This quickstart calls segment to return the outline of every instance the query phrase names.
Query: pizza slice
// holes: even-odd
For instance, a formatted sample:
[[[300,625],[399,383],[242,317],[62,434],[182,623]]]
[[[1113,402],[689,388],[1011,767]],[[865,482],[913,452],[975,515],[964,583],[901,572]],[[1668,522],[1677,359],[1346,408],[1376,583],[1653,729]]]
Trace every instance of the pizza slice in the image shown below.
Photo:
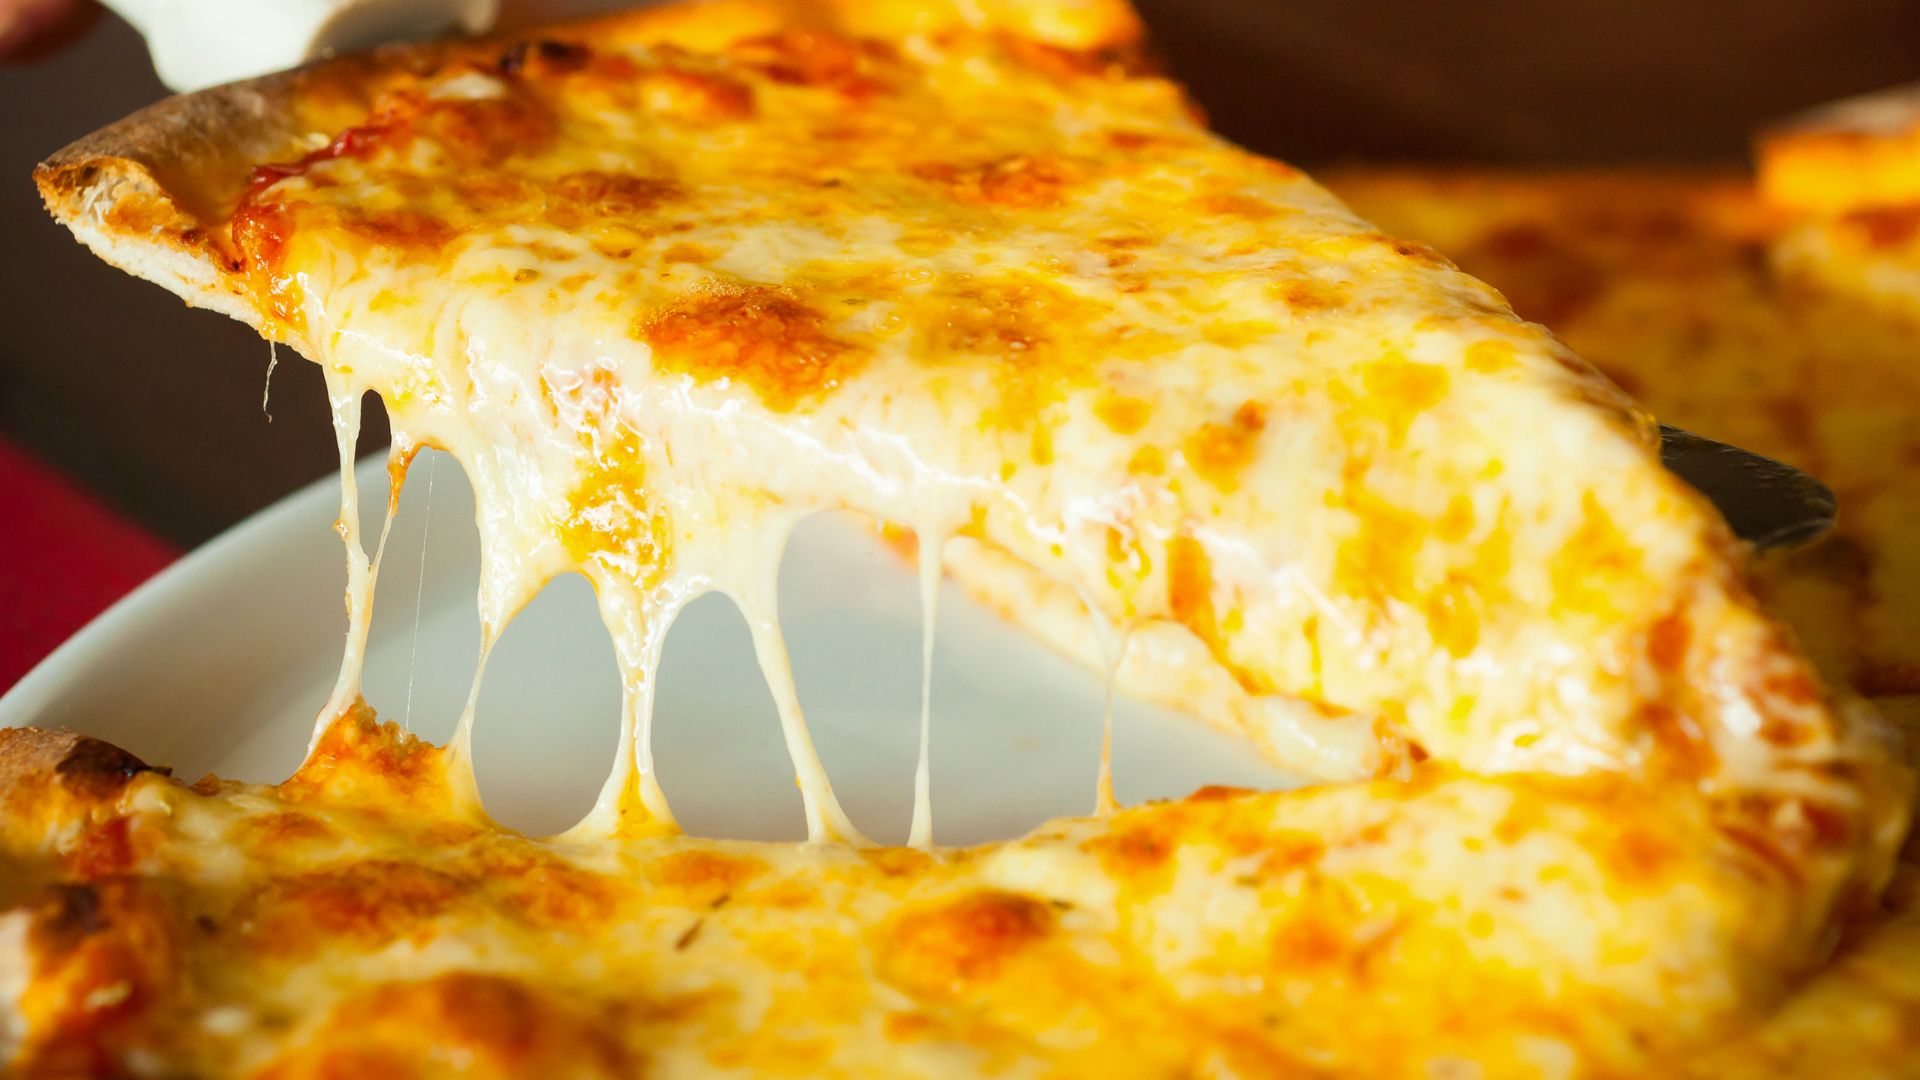
[[[1871,697],[1883,711],[1907,711],[1920,699],[1920,549],[1912,541],[1920,513],[1920,473],[1907,464],[1920,454],[1920,372],[1911,361],[1920,303],[1920,277],[1902,289],[1890,265],[1920,255],[1920,236],[1899,241],[1897,203],[1800,212],[1787,192],[1774,192],[1763,167],[1759,183],[1727,174],[1537,174],[1480,171],[1361,170],[1323,178],[1344,200],[1382,227],[1443,249],[1465,269],[1504,291],[1521,315],[1540,320],[1665,421],[1775,457],[1817,474],[1840,494],[1844,509],[1834,538],[1805,550],[1756,561],[1757,589],[1833,681]],[[1776,160],[1808,133],[1804,126],[1770,151]]]
[[[53,212],[107,258],[294,345],[324,366],[343,415],[369,388],[383,396],[402,444],[444,446],[473,474],[486,559],[481,606],[490,636],[551,576],[577,567],[594,580],[634,681],[671,606],[697,589],[727,589],[764,625],[778,532],[798,512],[845,507],[913,527],[933,543],[966,534],[1063,584],[1115,629],[1175,623],[1239,686],[1341,717],[1297,764],[1314,776],[1352,777],[1428,756],[1480,771],[1622,772],[1700,777],[1839,753],[1841,737],[1782,637],[1743,593],[1735,546],[1705,502],[1660,468],[1646,419],[1598,375],[1431,251],[1376,233],[1298,172],[1234,149],[1199,128],[1175,86],[1126,67],[1134,26],[1121,12],[1082,6],[1062,42],[934,21],[939,5],[812,13],[833,26],[794,26],[795,13],[747,3],[632,17],[498,45],[415,48],[171,101],[61,152],[37,174]],[[910,11],[911,38],[857,36]]]
[[[1894,319],[1910,328],[1920,324],[1920,85],[1910,85],[1855,98],[1807,113],[1764,134],[1759,146],[1761,189],[1772,203],[1801,212],[1772,255],[1781,272],[1811,291],[1835,296],[1870,320]],[[1897,392],[1910,384],[1912,365],[1901,358],[1875,373],[1875,383]],[[1847,333],[1847,320],[1836,320],[1835,333]]]
[[[189,786],[100,741],[36,729],[0,729],[0,1058],[15,1077],[162,1075],[269,1078],[483,1076],[1428,1076],[1475,1067],[1493,1075],[1671,1074],[1755,1021],[1778,992],[1782,943],[1814,929],[1783,853],[1697,798],[1652,798],[1637,784],[1455,774],[1273,793],[1206,790],[1188,799],[1051,824],[1020,840],[957,851],[744,842],[658,835],[607,842],[528,839],[497,828],[465,802],[446,754],[354,709],[330,726],[312,760],[277,788],[204,780]],[[1814,994],[1716,1056],[1717,1076],[1765,1076],[1777,1056],[1859,1026],[1842,1060],[1897,1064],[1899,1042]],[[1912,952],[1910,925],[1878,931],[1880,965]],[[1910,1016],[1893,984],[1858,1001]],[[1844,990],[1873,971],[1856,964],[1817,985]]]
[[[1771,202],[1798,213],[1833,214],[1862,209],[1920,203],[1920,82],[1860,96],[1805,112],[1773,127],[1758,142],[1759,185]]]
[[[1429,250],[1380,234],[1299,173],[1206,134],[1175,86],[1141,69],[1132,16],[1104,1],[982,6],[893,0],[881,4],[715,2],[484,42],[394,49],[163,103],[59,153],[37,175],[52,212],[105,258],[298,348],[326,371],[343,452],[353,629],[307,768],[280,791],[179,791],[147,776],[120,792],[104,819],[153,821],[159,840],[115,866],[180,898],[294,870],[222,823],[313,792],[388,839],[321,849],[334,868],[366,862],[501,917],[481,933],[439,921],[374,959],[216,960],[367,1016],[398,972],[514,968],[559,987],[614,980],[604,962],[543,955],[536,912],[495,904],[488,873],[440,869],[445,844],[556,846],[626,882],[660,852],[737,850],[674,835],[647,749],[651,675],[674,611],[704,590],[732,594],[755,632],[817,836],[854,835],[808,745],[780,640],[772,584],[785,532],[801,514],[843,508],[913,528],[932,568],[953,535],[1081,600],[1116,664],[1130,635],[1163,643],[1167,670],[1260,704],[1214,716],[1328,787],[1137,808],[983,851],[918,856],[826,846],[752,849],[814,886],[845,937],[963,889],[1010,889],[1030,914],[1059,899],[1091,919],[1032,966],[970,968],[993,948],[934,922],[935,979],[917,990],[885,975],[890,941],[859,940],[841,1014],[772,1021],[766,985],[829,956],[835,937],[809,921],[780,923],[787,946],[736,951],[705,966],[736,978],[755,1042],[820,1035],[829,1063],[867,1062],[850,1047],[897,994],[939,993],[953,1043],[993,1047],[999,1031],[1050,1056],[1150,1030],[1138,1002],[1179,1001],[1184,1026],[1141,1071],[1303,1065],[1379,1076],[1457,1067],[1630,1071],[1758,1014],[1824,952],[1839,918],[1879,893],[1906,822],[1908,778],[1878,718],[1832,700],[1743,586],[1742,553],[1706,502],[1661,468],[1647,417],[1548,334]],[[396,428],[396,479],[414,446],[444,447],[470,472],[480,509],[484,643],[553,575],[576,569],[593,580],[628,684],[627,733],[598,809],[564,838],[524,842],[487,824],[466,761],[470,713],[446,753],[396,738],[357,712],[357,665],[378,558],[358,541],[348,457],[361,396],[379,393]],[[83,878],[83,808],[50,823],[26,802],[8,804],[20,877]],[[683,963],[644,903],[597,924],[571,957],[621,956],[659,973]],[[411,887],[378,888],[354,871],[333,895],[376,921],[416,913]],[[23,1046],[55,1037],[91,993],[26,1020]],[[242,993],[213,975],[168,1007],[193,1011]],[[987,939],[1026,934],[996,900],[981,917]],[[684,1045],[726,1046],[725,1031],[688,1024]],[[60,981],[32,959],[27,991]]]
[[[1905,464],[1920,446],[1920,383],[1910,362],[1915,327],[1874,261],[1898,255],[1899,243],[1864,244],[1874,204],[1848,205],[1853,175],[1837,170],[1824,181],[1833,201],[1816,210],[1775,185],[1769,163],[1800,152],[1814,129],[1800,123],[1763,149],[1760,182],[1721,173],[1539,173],[1490,170],[1356,169],[1321,178],[1350,205],[1385,228],[1436,246],[1510,297],[1518,313],[1538,318],[1665,420],[1812,469],[1844,493],[1845,513],[1834,536],[1812,547],[1756,562],[1757,588],[1837,683],[1850,685],[1910,735],[1920,730],[1920,473]],[[1846,933],[1847,945],[1752,1037],[1737,1039],[1680,1071],[1683,1075],[1892,1076],[1910,1072],[1920,1026],[1920,865],[1911,839],[1894,887]],[[1854,241],[1817,247],[1826,266],[1804,260],[1810,235],[1850,232]],[[1889,143],[1875,156],[1890,170],[1899,167]],[[1909,287],[1903,299],[1910,310],[1920,292]],[[1879,98],[1882,117],[1894,98]]]

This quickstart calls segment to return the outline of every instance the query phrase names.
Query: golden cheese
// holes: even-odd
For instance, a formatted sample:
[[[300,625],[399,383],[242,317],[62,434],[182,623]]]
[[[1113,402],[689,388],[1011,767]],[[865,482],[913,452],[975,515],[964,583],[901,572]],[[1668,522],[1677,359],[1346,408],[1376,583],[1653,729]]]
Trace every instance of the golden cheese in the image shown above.
[[[1200,130],[1174,86],[1106,63],[1043,64],[1005,35],[956,31],[889,41],[808,30],[749,36],[708,52],[679,47],[639,19],[516,45],[441,51],[420,71],[375,87],[342,132],[294,138],[279,162],[253,166],[215,237],[257,322],[320,360],[342,400],[375,389],[407,442],[448,447],[468,467],[484,506],[482,611],[491,635],[553,574],[583,568],[634,639],[695,590],[757,591],[716,553],[753,522],[818,508],[849,507],[941,538],[961,528],[1082,595],[1116,626],[1183,625],[1245,689],[1347,717],[1346,735],[1293,764],[1342,779],[1378,771],[1377,733],[1394,756],[1429,755],[1481,771],[1650,772],[1768,768],[1774,753],[1713,720],[1715,693],[1744,695],[1777,735],[1836,747],[1843,734],[1765,686],[1713,688],[1712,668],[1795,663],[1742,592],[1732,543],[1703,500],[1658,467],[1645,419],[1583,363],[1426,249],[1375,232],[1297,172],[1238,151]],[[1670,755],[1640,706],[1668,697],[1698,746]],[[1691,644],[1665,669],[1646,649],[1662,619],[1688,625]],[[682,108],[716,85],[725,109]],[[1139,401],[1118,427],[1104,402]],[[1508,361],[1496,372],[1466,362],[1496,351]],[[1129,467],[1150,452],[1165,464],[1150,474]],[[1293,303],[1303,286],[1333,298]]]
[[[358,1075],[926,1075],[1422,1075],[1457,1059],[1506,1075],[1638,1069],[1716,1031],[1726,983],[1686,973],[1773,948],[1793,912],[1775,899],[1801,885],[1790,855],[1766,835],[1734,829],[1705,798],[1604,779],[1482,778],[1431,770],[1413,780],[1266,794],[1210,789],[1190,799],[1051,824],[1021,840],[974,849],[925,851],[656,837],[607,842],[521,838],[462,808],[445,775],[446,755],[355,709],[327,730],[325,751],[277,789],[207,780],[190,787],[94,741],[29,729],[0,731],[0,868],[7,870],[0,975],[18,974],[10,1076],[65,1075],[146,1060],[189,1075],[280,1077]]]
[[[1767,1013],[1884,885],[1908,817],[1909,778],[1879,717],[1829,695],[1747,589],[1741,552],[1706,502],[1659,466],[1648,418],[1561,344],[1429,248],[1380,233],[1302,175],[1207,135],[1174,85],[1140,70],[1130,15],[1100,0],[1030,5],[820,2],[699,4],[488,43],[407,48],[171,102],[59,154],[37,175],[54,213],[105,256],[297,347],[325,370],[342,450],[351,625],[343,670],[300,774],[276,788],[175,784],[96,745],[9,733],[2,859],[20,885],[0,935],[0,986],[19,986],[1,1041],[24,1070],[111,1067],[290,1076],[360,1073],[758,1074],[1615,1074],[1682,1062]],[[726,591],[747,615],[818,840],[857,839],[810,744],[780,640],[772,584],[786,530],[807,511],[848,507],[916,530],[929,588],[952,535],[1042,581],[1021,612],[1058,618],[1062,595],[1086,604],[1110,669],[1141,650],[1274,758],[1332,784],[1286,793],[1222,792],[1049,825],[1023,840],[963,851],[737,844],[680,837],[651,770],[651,684],[668,624],[692,596]],[[541,584],[570,569],[593,579],[627,687],[620,751],[595,812],[562,837],[525,839],[489,822],[470,778],[471,707],[445,750],[376,725],[356,694],[379,553],[359,538],[350,457],[361,395],[380,393],[396,428],[395,478],[417,445],[445,447],[468,469],[481,508],[483,653]],[[924,778],[913,833],[933,839]]]
[[[1869,209],[1909,206],[1920,202],[1920,84],[1911,84],[1831,104],[1802,114],[1765,132],[1758,145],[1759,183],[1772,205],[1822,215]]]
[[[1824,478],[1840,495],[1843,509],[1835,536],[1808,550],[1769,555],[1755,564],[1759,591],[1798,631],[1799,640],[1830,677],[1885,703],[1920,695],[1920,554],[1908,540],[1920,515],[1920,426],[1920,371],[1911,364],[1909,343],[1920,329],[1920,307],[1904,313],[1858,279],[1844,288],[1846,267],[1920,251],[1920,236],[1901,247],[1832,249],[1829,281],[1787,252],[1798,251],[1810,231],[1844,230],[1846,215],[1789,216],[1735,177],[1636,174],[1569,176],[1374,171],[1332,176],[1333,187],[1369,217],[1449,251],[1466,268],[1506,291],[1520,314],[1541,320],[1667,422],[1784,460]]]

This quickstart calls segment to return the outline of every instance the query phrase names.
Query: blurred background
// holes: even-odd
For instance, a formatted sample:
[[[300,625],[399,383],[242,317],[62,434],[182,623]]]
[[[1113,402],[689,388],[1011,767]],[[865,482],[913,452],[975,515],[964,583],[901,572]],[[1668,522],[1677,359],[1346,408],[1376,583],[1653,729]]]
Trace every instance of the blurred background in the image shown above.
[[[1309,167],[1370,162],[1590,166],[1654,163],[1742,169],[1751,132],[1769,119],[1829,100],[1920,76],[1920,4],[1910,0],[1674,0],[1658,3],[1611,0],[1451,0],[1445,4],[1373,0],[1139,0],[1170,69],[1189,84],[1219,130],[1252,147]],[[0,532],[8,528],[26,467],[41,467],[172,546],[188,547],[334,466],[333,448],[317,372],[289,355],[274,375],[270,422],[261,407],[268,349],[251,331],[218,315],[185,312],[178,301],[95,260],[46,217],[28,178],[35,161],[65,143],[164,95],[137,36],[109,16],[77,47],[36,64],[0,68],[0,326]],[[377,417],[366,434],[366,449],[385,442]]]

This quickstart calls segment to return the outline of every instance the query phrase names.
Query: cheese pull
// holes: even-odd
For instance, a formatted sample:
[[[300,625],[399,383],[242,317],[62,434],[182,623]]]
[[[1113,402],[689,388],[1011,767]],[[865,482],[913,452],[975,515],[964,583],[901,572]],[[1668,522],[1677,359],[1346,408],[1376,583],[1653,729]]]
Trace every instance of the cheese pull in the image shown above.
[[[499,11],[499,0],[106,0],[106,4],[146,37],[158,76],[170,89],[185,92],[285,69],[322,57],[392,41],[425,38],[452,30],[478,34],[492,26]]]

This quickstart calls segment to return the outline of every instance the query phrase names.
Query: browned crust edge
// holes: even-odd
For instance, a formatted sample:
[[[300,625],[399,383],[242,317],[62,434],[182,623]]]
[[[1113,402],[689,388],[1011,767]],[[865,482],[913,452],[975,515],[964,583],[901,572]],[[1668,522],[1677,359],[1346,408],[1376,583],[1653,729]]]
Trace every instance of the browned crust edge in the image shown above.
[[[304,68],[165,99],[72,143],[49,157],[35,170],[35,179],[49,200],[84,189],[89,179],[85,172],[106,160],[137,166],[150,174],[161,172],[206,174],[238,159],[283,145],[291,131],[288,104],[314,69]]]
[[[167,772],[106,741],[67,731],[33,727],[0,728],[0,792],[12,792],[57,782],[73,794],[96,799],[112,798],[130,779],[143,772]]]
[[[50,213],[86,246],[111,265],[169,289],[190,304],[219,311],[268,332],[214,226],[217,200],[237,197],[254,162],[283,158],[297,136],[293,105],[313,69],[303,69],[163,100],[63,148],[34,169],[34,180]],[[120,216],[137,207],[140,215]]]

